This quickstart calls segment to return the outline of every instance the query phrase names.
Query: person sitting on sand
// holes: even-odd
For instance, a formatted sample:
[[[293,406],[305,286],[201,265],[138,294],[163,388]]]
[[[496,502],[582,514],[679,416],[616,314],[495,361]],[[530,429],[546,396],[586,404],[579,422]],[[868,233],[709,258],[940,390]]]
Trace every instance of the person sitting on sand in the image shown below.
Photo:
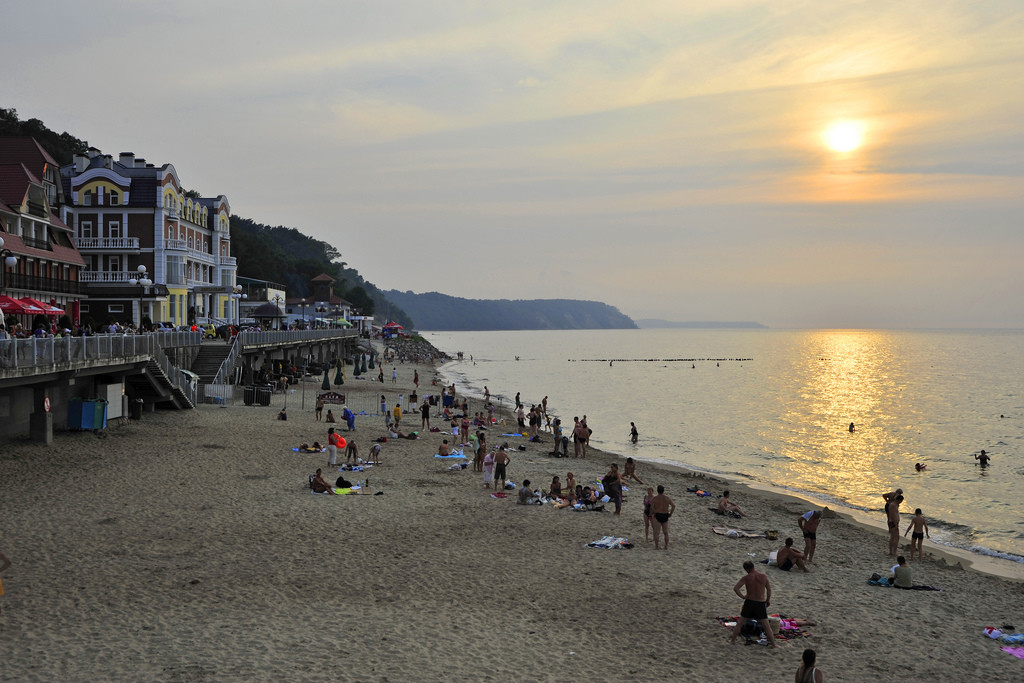
[[[450,449],[447,438],[438,446],[438,455],[444,457],[450,455]]]
[[[571,491],[575,491],[577,484],[574,475],[571,471],[567,472],[567,476],[563,487]]]
[[[805,572],[809,572],[804,560],[804,554],[800,551],[793,548],[793,538],[787,538],[783,547],[778,550],[777,555],[777,564],[779,569],[783,571],[789,571],[794,565]]]
[[[524,480],[523,484],[518,493],[518,504],[527,505],[538,504],[540,500],[539,496],[530,487],[530,480]]]
[[[645,483],[636,475],[635,470],[636,465],[632,457],[627,457],[625,463],[624,471],[622,477],[622,481],[624,482],[631,479],[641,484]]]
[[[815,650],[809,648],[804,650],[802,657],[802,664],[797,670],[795,676],[795,683],[823,683],[824,680],[822,671],[815,666],[816,658],[816,654]]]
[[[906,565],[906,558],[901,555],[897,557],[897,564],[893,569],[893,575],[890,580],[890,583],[897,588],[909,589],[913,587],[912,574],[911,568]]]
[[[558,475],[555,475],[552,480],[549,491],[549,496],[554,498],[555,497],[561,497],[562,493],[562,488],[560,478]]]
[[[326,481],[322,478],[322,469],[318,468],[314,476],[310,482],[310,486],[314,493],[327,493],[334,494],[334,492]]]
[[[336,421],[333,413],[331,409],[328,409],[326,415],[325,422],[330,423],[335,423]]]
[[[740,507],[732,502],[729,498],[730,491],[724,491],[717,508],[718,514],[727,515],[734,512],[741,517],[745,517],[746,516]]]

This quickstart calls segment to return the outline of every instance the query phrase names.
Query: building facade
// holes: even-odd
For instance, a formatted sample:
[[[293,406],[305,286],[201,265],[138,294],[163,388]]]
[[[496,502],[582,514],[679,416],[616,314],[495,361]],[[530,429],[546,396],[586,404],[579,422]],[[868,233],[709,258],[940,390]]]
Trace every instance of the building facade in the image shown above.
[[[88,291],[88,302],[82,304],[81,317],[99,327],[110,322],[138,323],[147,318],[154,323],[169,323],[174,326],[210,322],[218,323],[232,319],[237,267],[230,248],[230,206],[226,197],[201,198],[185,190],[174,167],[170,163],[158,167],[130,153],[121,153],[116,160],[92,147],[86,155],[76,155],[72,164],[60,168],[65,201],[62,219],[70,228],[86,265],[80,276]]]
[[[59,209],[64,200],[58,165],[32,137],[0,137],[0,236],[4,258],[0,260],[0,295],[16,301],[29,298],[44,304],[47,318],[55,318],[57,308],[76,320],[85,291],[80,276],[85,261],[75,246],[71,229],[59,216]],[[7,327],[19,323],[29,328],[35,315],[8,311]]]

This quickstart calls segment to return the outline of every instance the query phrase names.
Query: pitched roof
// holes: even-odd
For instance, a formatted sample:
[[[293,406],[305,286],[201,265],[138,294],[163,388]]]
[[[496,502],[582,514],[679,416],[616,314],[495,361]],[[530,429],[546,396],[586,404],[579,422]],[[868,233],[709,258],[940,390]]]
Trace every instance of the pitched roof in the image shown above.
[[[0,136],[0,164],[25,163],[30,171],[40,178],[44,175],[46,164],[50,165],[56,169],[58,164],[35,139],[29,136]]]
[[[23,163],[17,162],[12,163],[0,164],[0,200],[12,207],[20,207],[24,203],[30,182],[40,183]]]
[[[335,282],[336,280],[325,273],[321,273],[321,274],[311,279],[312,282]]]

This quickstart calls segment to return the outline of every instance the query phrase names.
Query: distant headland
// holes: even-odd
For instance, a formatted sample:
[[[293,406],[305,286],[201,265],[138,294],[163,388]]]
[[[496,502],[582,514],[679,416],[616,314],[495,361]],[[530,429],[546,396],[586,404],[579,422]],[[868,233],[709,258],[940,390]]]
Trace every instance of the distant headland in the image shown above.
[[[667,328],[688,328],[711,329],[767,329],[767,326],[760,323],[747,321],[734,322],[724,321],[704,321],[676,322],[659,319],[649,319],[635,319],[636,325],[642,329]]]

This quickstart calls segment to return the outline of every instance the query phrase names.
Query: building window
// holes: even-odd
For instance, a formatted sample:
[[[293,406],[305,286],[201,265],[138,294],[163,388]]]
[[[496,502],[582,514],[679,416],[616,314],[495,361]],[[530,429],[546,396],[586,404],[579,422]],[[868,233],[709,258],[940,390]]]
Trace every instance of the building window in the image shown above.
[[[111,191],[109,197],[109,203],[111,206],[115,206],[119,205],[119,197],[118,193]]]
[[[112,238],[121,238],[121,227],[119,221],[110,221],[108,224],[108,236]]]
[[[91,221],[82,221],[80,224],[80,236],[83,238],[92,238],[92,229],[93,225]]]
[[[108,304],[108,313],[124,313],[124,306],[121,304]]]
[[[93,191],[86,191],[83,196],[83,206],[93,206],[94,202]]]
[[[81,303],[79,309],[80,313],[85,314],[90,313],[89,304],[85,303]]]

